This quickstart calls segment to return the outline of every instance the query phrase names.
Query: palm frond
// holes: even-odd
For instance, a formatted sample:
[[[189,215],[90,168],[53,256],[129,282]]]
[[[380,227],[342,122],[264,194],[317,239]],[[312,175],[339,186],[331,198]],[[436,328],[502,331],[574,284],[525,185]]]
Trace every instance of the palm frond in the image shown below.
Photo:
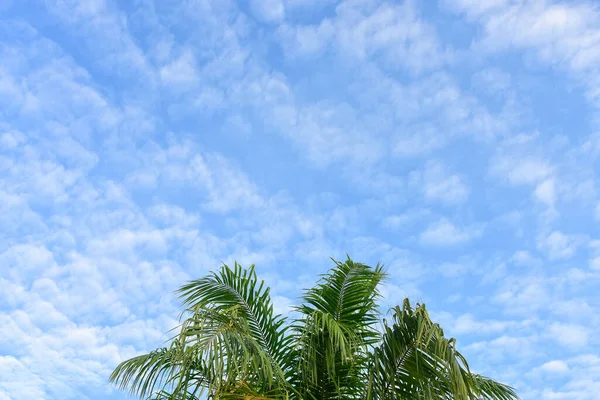
[[[179,291],[186,308],[177,334],[171,341],[171,347],[126,361],[115,370],[111,379],[122,388],[128,388],[132,394],[145,398],[160,390],[177,398],[187,398],[190,387],[194,387],[190,395],[235,395],[237,389],[251,386],[255,393],[270,392],[287,393],[285,374],[290,371],[291,337],[286,334],[287,328],[284,318],[274,313],[268,290],[263,283],[258,281],[254,266],[244,270],[237,262],[232,270],[225,264],[219,272],[184,285]]]
[[[111,382],[141,399],[154,400],[198,400],[202,398],[227,400],[308,399],[403,400],[513,400],[518,398],[513,388],[471,372],[466,360],[456,348],[456,339],[446,337],[440,326],[431,320],[424,305],[412,307],[407,298],[400,307],[393,308],[390,323],[385,320],[382,330],[375,329],[380,318],[377,303],[379,297],[378,286],[385,275],[379,263],[375,268],[348,260],[342,262],[334,261],[335,265],[313,288],[306,291],[297,310],[300,316],[289,326],[285,318],[275,314],[269,291],[257,277],[254,266],[244,270],[237,262],[232,269],[225,265],[217,272],[186,284],[178,292],[185,307],[174,335],[167,346],[123,362],[117,366],[110,378]]]
[[[119,364],[111,374],[110,381],[115,384],[123,390],[127,390],[133,395],[143,398],[159,395],[161,388],[173,386],[174,382],[185,380],[189,386],[200,387],[205,386],[209,379],[206,371],[194,354],[182,353],[178,342],[174,342],[170,348],[161,348],[125,361]],[[195,398],[190,394],[187,399],[193,400]]]
[[[382,342],[374,351],[370,371],[368,399],[453,399],[463,400],[478,399],[496,399],[501,400],[518,399],[513,390],[509,387],[471,373],[466,360],[456,349],[456,339],[446,338],[440,326],[432,322],[424,305],[418,305],[413,309],[407,298],[401,307],[396,307],[393,311],[392,326],[385,324]]]
[[[471,374],[470,379],[472,383],[473,399],[482,400],[510,400],[517,399],[518,397],[514,389],[507,385],[495,381],[489,378],[475,374]]]
[[[334,260],[335,266],[328,274],[324,275],[314,288],[308,290],[302,298],[303,304],[297,308],[302,317],[295,322],[295,329],[298,345],[298,363],[297,384],[304,388],[303,397],[338,398],[352,398],[361,392],[365,383],[361,376],[366,360],[367,348],[378,340],[379,334],[374,328],[374,324],[378,319],[379,314],[376,300],[380,296],[377,287],[384,275],[381,265],[374,268],[354,262],[349,257],[344,263]]]
[[[147,354],[141,355],[120,363],[111,374],[110,381],[118,386],[122,390],[129,390],[130,394],[144,398],[152,394],[157,386],[161,386],[174,373],[175,367],[173,360],[173,351],[166,348],[161,348]]]
[[[204,278],[192,281],[182,287],[178,292],[183,301],[184,305],[193,310],[209,307],[216,312],[227,310],[233,307],[238,307],[239,317],[243,318],[248,324],[248,331],[256,342],[262,347],[269,358],[284,371],[288,370],[291,366],[289,351],[291,347],[291,338],[286,333],[288,327],[285,319],[280,315],[276,315],[270,297],[270,288],[264,286],[264,281],[258,281],[254,265],[245,270],[236,262],[233,269],[224,264],[219,273],[214,273]]]
[[[402,308],[397,307],[394,311],[392,325],[384,324],[384,330],[381,344],[375,348],[370,368],[369,391],[369,398],[378,399],[393,399],[420,398],[429,394],[448,391],[450,382],[445,373],[440,370],[440,363],[436,354],[429,351],[432,343],[437,340],[438,333],[435,326],[429,319],[423,309],[413,310],[409,302],[405,301]]]

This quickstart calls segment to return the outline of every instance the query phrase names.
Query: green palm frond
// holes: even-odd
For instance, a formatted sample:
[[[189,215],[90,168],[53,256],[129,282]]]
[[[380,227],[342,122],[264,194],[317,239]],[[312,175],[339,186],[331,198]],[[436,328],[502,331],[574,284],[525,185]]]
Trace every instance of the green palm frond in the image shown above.
[[[408,299],[392,310],[392,319],[384,322],[382,330],[375,329],[380,318],[377,302],[379,297],[378,286],[385,275],[380,264],[373,268],[348,259],[342,263],[334,260],[335,265],[313,288],[306,291],[296,310],[300,316],[290,324],[274,311],[268,288],[257,277],[254,266],[246,269],[235,263],[233,269],[225,265],[217,272],[186,284],[178,292],[185,306],[180,323],[168,346],[123,362],[112,373],[110,380],[119,387],[142,399],[153,400],[197,400],[201,399],[248,400],[284,399],[301,400],[315,399],[398,400],[516,400],[515,389],[471,372],[466,360],[456,348],[456,339],[446,337],[440,326],[431,320],[424,305],[412,307]]]
[[[199,388],[206,386],[209,380],[207,372],[195,354],[187,353],[182,353],[178,342],[173,342],[172,347],[158,349],[149,353],[132,358],[119,364],[110,376],[110,380],[124,390],[129,390],[130,394],[142,398],[150,398],[157,395],[162,388],[176,386],[176,382],[186,382],[188,386]],[[193,400],[195,395],[189,393],[186,399]]]
[[[407,298],[401,307],[394,308],[392,326],[385,324],[382,342],[374,351],[370,368],[369,399],[474,399],[505,400],[518,398],[512,388],[480,376],[471,373],[467,361],[456,349],[456,339],[446,338],[440,326],[432,322],[424,305],[418,305],[413,309]]]
[[[159,387],[167,381],[176,373],[177,368],[174,361],[174,352],[170,349],[162,348],[143,355],[138,356],[123,362],[117,366],[110,376],[110,381],[118,385],[120,389],[129,389],[131,395],[137,396],[141,398],[145,398],[152,394],[157,386]]]
[[[509,386],[480,375],[475,374],[471,374],[470,378],[472,383],[473,391],[472,389],[473,394],[472,398],[479,400],[508,400],[517,399],[518,397],[514,389]]]
[[[270,288],[264,286],[264,281],[258,281],[254,265],[247,269],[242,268],[239,264],[235,263],[233,270],[225,264],[218,273],[214,273],[204,278],[193,281],[185,285],[178,291],[185,305],[193,310],[209,307],[217,312],[230,309],[232,307],[238,307],[239,315],[247,322],[249,331],[252,336],[263,348],[266,353],[283,371],[290,367],[289,350],[291,346],[291,338],[286,334],[287,328],[285,318],[275,314],[270,296]]]
[[[385,321],[383,337],[380,345],[374,349],[372,361],[370,368],[369,391],[369,398],[378,399],[397,399],[422,398],[437,392],[445,392],[449,390],[451,383],[444,371],[440,369],[442,365],[436,353],[438,348],[434,343],[438,341],[439,335],[436,325],[431,322],[425,310],[420,308],[413,310],[409,302],[405,301],[402,308],[398,307],[394,309],[392,325],[388,325]]]
[[[356,263],[349,258],[344,263],[335,261],[336,267],[326,274],[314,288],[308,290],[302,298],[303,304],[296,309],[303,316],[294,323],[298,346],[298,373],[296,377],[301,382],[304,398],[352,398],[362,391],[365,383],[360,373],[365,369],[367,347],[377,341],[379,335],[374,327],[379,315],[377,301],[379,294],[377,288],[384,275],[382,267],[378,265],[375,269],[363,264]]]
[[[286,334],[287,329],[284,318],[274,314],[268,288],[258,281],[254,267],[244,269],[236,263],[233,269],[225,265],[219,272],[186,284],[179,291],[186,309],[183,315],[187,317],[182,322],[170,348],[132,359],[120,364],[110,379],[122,388],[129,388],[132,393],[144,399],[159,389],[186,398],[189,387],[194,386],[193,395],[205,393],[210,396],[217,396],[221,393],[235,394],[235,388],[244,387],[240,383],[245,382],[258,392],[270,392],[277,389],[282,393],[287,392],[285,374],[289,370],[291,347],[291,336]]]

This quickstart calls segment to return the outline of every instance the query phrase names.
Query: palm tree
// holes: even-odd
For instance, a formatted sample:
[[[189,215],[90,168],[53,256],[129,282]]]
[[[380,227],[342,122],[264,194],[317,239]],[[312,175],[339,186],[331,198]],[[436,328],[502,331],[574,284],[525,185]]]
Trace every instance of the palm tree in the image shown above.
[[[268,289],[257,277],[254,266],[246,269],[236,263],[232,269],[225,264],[219,271],[184,285],[178,292],[185,306],[180,325],[167,346],[122,362],[112,374],[109,380],[141,399],[323,399],[352,399],[375,400],[400,399],[519,399],[512,388],[471,372],[465,359],[456,349],[455,339],[446,338],[440,326],[432,322],[424,305],[411,306],[408,300],[391,310],[391,319],[380,321],[377,302],[380,296],[377,288],[386,275],[379,264],[374,268],[348,259],[344,262],[334,261],[335,265],[313,288],[304,292],[300,306],[295,308],[297,316],[291,321],[275,313]]]

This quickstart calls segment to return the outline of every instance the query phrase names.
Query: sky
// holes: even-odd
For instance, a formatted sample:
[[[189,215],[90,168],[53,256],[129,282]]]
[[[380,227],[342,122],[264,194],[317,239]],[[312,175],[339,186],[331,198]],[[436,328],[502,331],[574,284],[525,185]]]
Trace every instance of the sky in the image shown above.
[[[186,282],[228,263],[255,264],[259,274],[271,287],[278,312],[286,314],[304,290],[333,265],[329,257],[385,265],[390,277],[382,288],[384,309],[407,298],[424,303],[448,335],[455,336],[472,369],[514,386],[523,399],[595,399],[600,387],[600,229],[599,159],[600,151],[600,5],[594,1],[490,0],[391,1],[375,0],[0,0],[0,399],[126,399],[106,381],[118,362],[162,345],[177,320],[180,304],[173,291]]]

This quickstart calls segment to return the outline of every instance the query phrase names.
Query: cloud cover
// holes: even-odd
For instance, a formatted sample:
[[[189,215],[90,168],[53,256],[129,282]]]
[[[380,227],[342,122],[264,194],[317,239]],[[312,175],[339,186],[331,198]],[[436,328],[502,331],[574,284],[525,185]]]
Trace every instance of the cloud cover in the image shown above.
[[[599,152],[600,16],[594,3],[443,0],[437,3],[348,0],[309,1],[283,0],[165,2],[146,0],[133,2],[36,0],[32,3],[0,1],[0,311],[0,399],[125,399],[106,384],[109,373],[119,361],[162,344],[179,308],[172,291],[182,283],[226,262],[255,263],[285,311],[306,286],[329,267],[328,256],[343,257],[346,252],[359,261],[386,264],[391,278],[383,290],[390,305],[407,295],[425,302],[450,334],[457,335],[473,369],[514,385],[524,399],[591,399],[600,389],[599,341],[593,333],[600,327],[598,218],[597,169]]]

